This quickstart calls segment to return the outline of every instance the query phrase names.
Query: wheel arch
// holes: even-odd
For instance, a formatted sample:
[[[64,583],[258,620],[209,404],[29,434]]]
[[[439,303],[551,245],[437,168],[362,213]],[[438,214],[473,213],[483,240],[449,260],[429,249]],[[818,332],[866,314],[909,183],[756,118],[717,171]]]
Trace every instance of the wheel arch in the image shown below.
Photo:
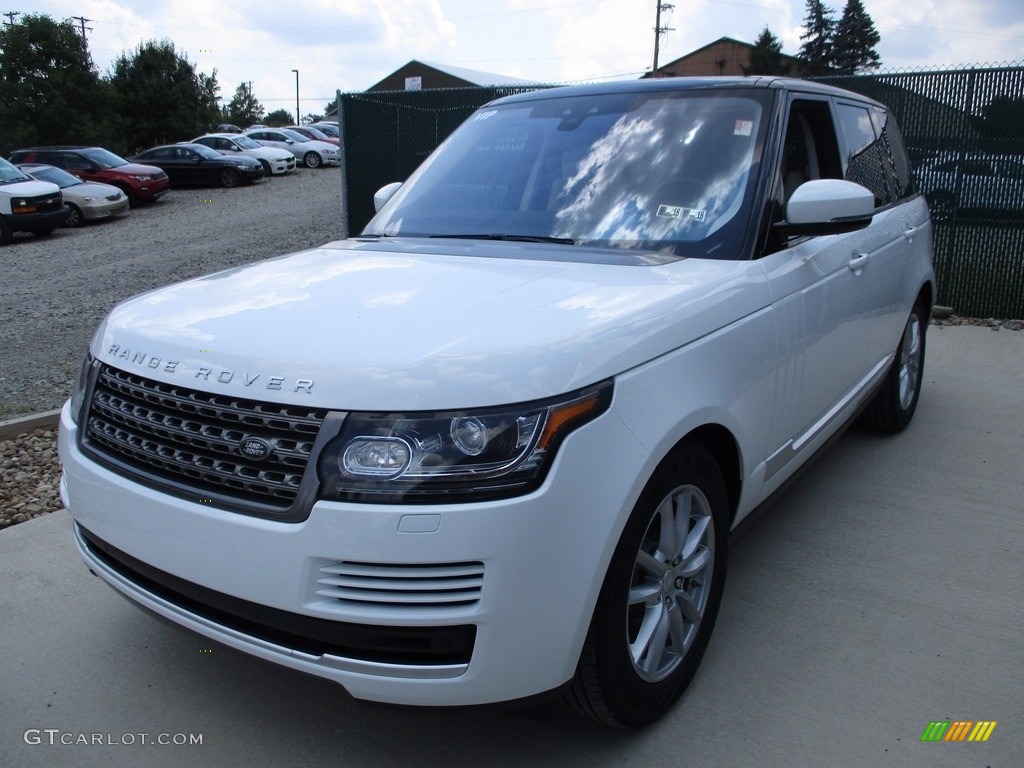
[[[665,455],[666,457],[685,444],[698,444],[707,449],[718,465],[726,485],[729,507],[729,521],[734,521],[738,508],[742,487],[742,459],[738,443],[733,434],[727,427],[717,423],[707,423],[691,430],[676,442]]]

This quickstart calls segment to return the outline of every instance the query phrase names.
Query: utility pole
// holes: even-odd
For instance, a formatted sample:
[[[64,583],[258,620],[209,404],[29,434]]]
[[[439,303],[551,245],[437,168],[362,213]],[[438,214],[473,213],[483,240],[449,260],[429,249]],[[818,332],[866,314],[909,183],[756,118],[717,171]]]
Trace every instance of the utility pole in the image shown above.
[[[656,19],[655,34],[654,55],[652,72],[652,76],[656,77],[659,63],[659,58],[660,38],[666,32],[675,30],[666,26],[662,26],[661,19],[662,11],[671,11],[674,7],[674,5],[662,2],[661,0],[656,0]]]
[[[299,70],[294,69],[290,71],[295,72],[296,88],[296,124],[297,126],[302,124],[301,121],[299,101]]]
[[[1,14],[8,18],[7,26],[13,26],[16,17],[22,14],[19,12],[8,12]]]
[[[71,20],[79,22],[81,32],[83,51],[87,53],[88,51],[87,46],[86,31],[93,32],[93,27],[85,27],[86,23],[94,20],[87,19],[81,16],[77,17],[70,17]]]

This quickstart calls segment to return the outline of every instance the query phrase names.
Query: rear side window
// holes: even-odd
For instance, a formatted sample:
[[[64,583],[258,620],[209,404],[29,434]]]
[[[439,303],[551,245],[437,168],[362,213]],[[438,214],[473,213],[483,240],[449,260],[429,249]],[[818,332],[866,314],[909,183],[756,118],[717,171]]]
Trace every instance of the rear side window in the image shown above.
[[[875,194],[876,207],[882,207],[908,198],[916,192],[912,168],[900,133],[895,121],[886,110],[878,107],[845,103],[837,103],[837,112],[844,136],[844,163],[846,167],[845,179],[865,186]]]
[[[890,187],[890,178],[896,175],[887,171],[887,166],[891,167],[887,151],[876,132],[870,109],[864,106],[841,103],[837,105],[839,121],[842,127],[844,136],[843,159],[846,166],[845,176],[846,180],[862,185],[874,193],[876,208],[889,205],[892,201],[892,191]]]
[[[913,195],[916,191],[913,171],[903,139],[896,122],[886,111],[876,107],[873,114],[875,119],[876,127],[882,138],[883,144],[890,155],[894,194],[897,199],[905,199]]]

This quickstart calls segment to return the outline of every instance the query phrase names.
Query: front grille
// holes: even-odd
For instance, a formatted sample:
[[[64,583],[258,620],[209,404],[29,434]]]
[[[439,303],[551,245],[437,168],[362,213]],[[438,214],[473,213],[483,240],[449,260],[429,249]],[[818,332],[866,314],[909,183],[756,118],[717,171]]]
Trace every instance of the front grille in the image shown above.
[[[58,193],[24,197],[16,196],[13,200],[13,204],[16,214],[19,209],[24,209],[34,213],[46,213],[58,211],[63,207],[62,195]]]
[[[326,564],[319,568],[316,595],[333,599],[350,606],[380,606],[392,608],[431,608],[469,606],[479,601],[483,581],[484,565],[480,562],[471,562],[413,565],[397,564],[383,564],[343,561]]]
[[[159,382],[102,364],[94,387],[84,430],[83,449],[114,464],[121,472],[173,494],[206,503],[233,501],[257,514],[287,509],[294,504],[326,411],[208,393]],[[240,443],[254,439],[272,448],[268,457],[257,460],[246,458],[240,451]]]

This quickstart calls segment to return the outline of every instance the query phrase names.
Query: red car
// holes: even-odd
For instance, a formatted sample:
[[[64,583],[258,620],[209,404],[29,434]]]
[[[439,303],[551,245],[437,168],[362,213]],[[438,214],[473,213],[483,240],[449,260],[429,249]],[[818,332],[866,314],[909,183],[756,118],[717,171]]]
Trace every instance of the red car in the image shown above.
[[[106,183],[123,190],[132,206],[138,203],[154,201],[170,190],[170,180],[163,170],[154,166],[132,163],[105,149],[98,147],[74,146],[51,146],[20,149],[12,153],[10,161],[16,164],[31,163],[49,164],[65,170],[83,180]]]
[[[329,135],[320,130],[317,127],[310,125],[304,126],[288,126],[287,129],[295,131],[313,140],[321,141],[332,144],[340,147],[340,139]]]

